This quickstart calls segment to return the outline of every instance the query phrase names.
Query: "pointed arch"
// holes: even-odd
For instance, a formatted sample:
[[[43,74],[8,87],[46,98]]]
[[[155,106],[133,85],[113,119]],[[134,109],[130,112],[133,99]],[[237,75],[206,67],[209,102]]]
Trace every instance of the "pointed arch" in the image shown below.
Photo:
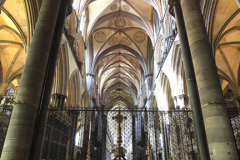
[[[136,52],[136,51],[129,47],[124,45],[119,44],[117,45],[116,45],[107,49],[102,52],[101,53],[94,61],[92,64],[92,73],[95,73],[97,69],[97,67],[100,62],[105,56],[106,55],[110,52],[120,48],[128,51],[134,55],[140,63],[144,71],[145,74],[147,70],[146,69],[146,64],[144,58],[139,55],[140,54]]]
[[[76,108],[80,107],[80,91],[79,93],[80,89],[80,74],[78,69],[74,70],[74,71],[70,77],[69,84],[67,90],[67,100],[66,98],[67,106],[70,107],[76,107]]]
[[[106,101],[107,96],[111,91],[117,87],[121,87],[127,90],[131,95],[134,101],[135,104],[136,102],[137,97],[136,93],[131,89],[133,88],[131,88],[125,84],[124,84],[120,82],[118,83],[117,83],[108,88],[105,92],[104,94],[103,92],[102,104],[105,104],[105,99]]]

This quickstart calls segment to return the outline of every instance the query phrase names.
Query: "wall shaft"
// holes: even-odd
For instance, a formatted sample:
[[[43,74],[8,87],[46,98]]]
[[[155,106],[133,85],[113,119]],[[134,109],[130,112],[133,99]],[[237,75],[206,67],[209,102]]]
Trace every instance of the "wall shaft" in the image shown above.
[[[185,72],[187,87],[189,95],[191,107],[193,112],[193,118],[196,137],[198,148],[199,156],[200,160],[206,160],[210,159],[208,149],[206,138],[205,130],[202,113],[199,97],[198,92],[195,76],[192,59],[189,46],[186,30],[183,17],[182,10],[180,4],[178,0],[171,0],[173,1],[169,1],[171,6],[174,10],[176,21],[178,32],[179,37],[181,46],[181,50]]]
[[[227,111],[226,104],[224,103],[224,99],[219,79],[215,62],[208,37],[198,1],[196,0],[182,0],[180,1],[183,13],[190,49],[194,67],[199,94],[203,116],[206,132],[208,145],[209,147],[210,158],[215,160],[224,159],[238,159],[237,151],[236,146],[234,139],[230,122]]]
[[[44,0],[41,9],[36,26],[29,50],[21,80],[21,81],[16,99],[16,103],[13,110],[6,137],[4,146],[3,148],[1,160],[27,160],[29,159],[34,131],[40,100],[44,80],[50,51],[53,37],[58,15],[59,10],[60,6],[59,0]]]

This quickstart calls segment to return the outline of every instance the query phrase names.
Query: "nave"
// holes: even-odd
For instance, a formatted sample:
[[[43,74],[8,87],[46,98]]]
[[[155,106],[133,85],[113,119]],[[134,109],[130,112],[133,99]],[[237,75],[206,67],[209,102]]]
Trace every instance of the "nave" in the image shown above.
[[[239,54],[240,48],[239,36],[240,26],[240,0],[234,0],[198,0],[0,0],[0,160],[7,160],[125,160],[238,160],[240,155],[240,58]]]

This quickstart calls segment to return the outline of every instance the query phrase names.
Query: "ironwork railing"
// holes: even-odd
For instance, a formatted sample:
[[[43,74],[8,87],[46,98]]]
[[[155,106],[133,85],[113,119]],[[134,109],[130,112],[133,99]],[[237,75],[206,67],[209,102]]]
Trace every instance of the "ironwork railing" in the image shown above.
[[[240,157],[240,108],[228,108],[228,112],[230,120],[231,123],[234,136],[237,148],[239,157]]]
[[[196,141],[194,127],[193,128],[192,112],[186,111],[182,111],[184,112],[173,112],[168,115],[169,117],[170,137],[170,148],[171,156],[175,159],[183,160],[188,159],[195,160],[199,159],[198,156],[197,143]]]
[[[103,112],[84,107],[65,106],[61,109],[51,106],[48,111],[48,117],[45,131],[45,135],[41,158],[45,160],[73,160],[86,159],[88,151],[88,141],[91,140],[90,155],[93,159],[100,160],[102,153],[102,145],[106,144],[102,138],[97,134],[101,133],[106,135],[110,141],[110,145],[106,149],[106,153],[111,156],[112,152],[111,147],[115,146],[116,136],[116,131],[113,131],[114,127],[107,126],[105,132],[102,131],[104,127],[100,127],[97,125],[107,125],[103,123],[102,116],[98,116]],[[199,156],[197,150],[197,144],[195,136],[193,119],[192,118],[192,111],[188,110],[184,110],[162,111],[154,109],[140,110],[136,110],[122,109],[120,112],[124,115],[130,114],[131,116],[134,112],[136,122],[135,123],[135,143],[131,145],[136,149],[130,153],[137,159],[145,158],[148,157],[147,152],[147,144],[149,140],[151,144],[150,154],[151,153],[153,157],[160,159],[167,159],[186,160],[184,159],[198,160]],[[240,108],[236,108],[237,101],[227,103],[229,117],[238,151],[240,154]],[[0,152],[3,146],[13,107],[14,101],[10,99],[1,106],[0,115]],[[132,138],[133,130],[130,121],[131,118],[127,118],[125,124],[126,131],[132,132],[125,136],[124,148],[126,147],[131,143],[133,143]],[[105,113],[112,113],[111,116],[116,115],[118,111],[114,110],[104,110]],[[82,145],[75,145],[76,139],[80,139]],[[76,132],[81,133],[80,137],[76,137]],[[110,159],[110,157],[106,157],[106,159]],[[144,129],[145,126],[148,129]]]
[[[148,152],[151,153],[152,158],[159,159],[166,159],[171,158],[182,160],[188,159],[197,160],[198,158],[195,136],[192,119],[192,112],[187,110],[165,111],[161,111],[152,109],[144,110],[134,110],[122,109],[120,112],[123,116],[135,114],[134,116],[146,114],[145,118],[148,118],[140,122],[142,123],[135,123],[135,136],[134,145],[129,143],[133,143],[132,138],[133,134],[131,117],[127,117],[121,125],[123,145],[122,146],[127,155],[126,159],[140,159],[149,157]],[[105,144],[106,148],[105,152],[106,156],[105,160],[114,158],[114,154],[116,151],[117,143],[116,145],[117,127],[113,126],[115,122],[109,120],[118,113],[116,110],[105,110],[104,112],[109,114],[106,131],[98,131],[98,124],[106,125],[107,124],[103,124],[102,119],[98,119],[98,123],[94,122],[95,126],[93,128],[94,117],[99,114],[98,111],[91,110],[91,109],[75,107],[69,108],[70,107],[61,109],[53,108],[49,109],[48,118],[45,134],[45,140],[41,159],[48,160],[73,159],[77,160],[76,155],[76,151],[71,151],[71,140],[76,133],[76,122],[78,116],[84,116],[84,121],[81,121],[81,129],[83,129],[82,136],[83,145],[78,147],[79,154],[78,158],[85,159],[90,156],[92,160],[101,160],[102,145]],[[106,139],[107,143],[102,141],[103,139],[97,137],[99,132],[106,134]],[[147,131],[142,130],[140,133],[138,128],[144,127],[148,126]],[[135,149],[131,151],[127,150],[127,149],[130,144],[133,148],[135,145]],[[91,142],[90,151],[88,146],[90,139]],[[150,150],[147,144],[151,143]],[[136,134],[140,134],[141,139],[137,138],[139,135]],[[74,155],[70,156],[70,152]],[[97,117],[101,118],[102,116]]]
[[[198,158],[195,136],[192,119],[192,112],[188,110],[160,111],[156,109],[138,110],[131,110],[124,108],[119,112],[124,116],[130,116],[125,119],[121,127],[124,152],[126,152],[126,159],[143,159],[150,156],[154,159],[168,159],[170,158],[182,160],[188,159],[197,160]],[[60,108],[50,105],[48,110],[47,121],[45,130],[45,134],[41,157],[42,160],[73,160],[86,159],[90,156],[92,160],[101,160],[103,152],[103,145],[106,145],[105,155],[107,155],[105,160],[113,158],[114,147],[116,147],[116,138],[117,134],[116,126],[110,126],[114,123],[109,121],[112,117],[117,115],[118,111],[116,110],[105,110],[103,111],[111,116],[107,118],[108,124],[104,133],[103,128],[105,127],[99,127],[100,124],[105,125],[103,122],[103,116],[99,116],[102,112],[84,107],[65,106]],[[5,105],[1,107],[0,118],[0,128],[1,148],[3,145],[6,133],[11,114],[12,105]],[[105,134],[107,138],[104,143],[103,135]],[[78,139],[82,143],[75,144]],[[134,123],[135,127],[133,127],[133,120],[138,120]],[[135,119],[131,119],[133,114],[135,115]],[[236,120],[237,116],[234,116],[234,123]],[[97,136],[102,132],[102,137]],[[107,139],[112,139],[107,143],[106,144]],[[142,118],[143,120],[137,121]]]
[[[0,106],[0,158],[1,156],[1,155],[4,143],[5,140],[8,127],[12,112],[13,104],[12,104],[14,99],[12,98],[14,97],[7,97],[4,104]]]

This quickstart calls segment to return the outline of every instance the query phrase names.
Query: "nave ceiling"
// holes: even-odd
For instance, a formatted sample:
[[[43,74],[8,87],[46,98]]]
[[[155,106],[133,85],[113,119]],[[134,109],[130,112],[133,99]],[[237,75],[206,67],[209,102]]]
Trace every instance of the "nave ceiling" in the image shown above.
[[[123,90],[129,93],[133,100],[133,104],[139,101],[139,97],[142,93],[142,89],[145,84],[145,77],[152,74],[153,70],[153,49],[156,45],[156,37],[159,36],[154,33],[154,17],[156,13],[160,19],[163,19],[165,13],[162,11],[167,11],[167,7],[161,5],[163,1],[151,0],[146,1],[142,0],[99,0],[95,1],[85,0],[81,0],[81,14],[75,13],[79,16],[86,11],[87,19],[86,31],[84,39],[87,49],[88,60],[86,68],[90,71],[86,72],[95,76],[95,81],[100,98],[100,102],[104,104],[107,96],[110,92],[118,87],[124,86]],[[33,31],[34,23],[38,14],[37,10],[39,6],[35,5],[35,13],[33,6],[38,2],[26,0],[7,0],[4,5],[0,18],[1,30],[0,39],[1,43],[0,47],[1,51],[0,58],[1,59],[0,68],[2,71],[0,75],[1,91],[1,95],[5,94],[6,89],[10,87],[14,89],[19,83]],[[225,0],[220,0],[212,2],[209,0],[200,0],[203,5],[211,4],[211,9],[206,11],[206,17],[210,19],[205,18],[207,29],[214,53],[216,64],[218,68],[223,90],[225,92],[230,88],[234,91],[236,95],[240,95],[238,89],[240,85],[239,74],[239,43],[238,39],[239,31],[239,8],[235,0],[230,0],[226,5]]]
[[[100,1],[95,1],[89,4],[86,10],[89,14],[86,37],[86,43],[88,43],[89,49],[89,67],[89,72],[95,76],[95,82],[98,88],[98,93],[99,93],[103,104],[109,103],[113,98],[120,97],[126,100],[133,107],[141,93],[141,88],[144,84],[144,77],[152,73],[151,62],[153,54],[154,37],[153,30],[153,13],[155,9],[153,8],[152,4],[142,0],[131,0],[127,1],[123,0],[98,0]]]

